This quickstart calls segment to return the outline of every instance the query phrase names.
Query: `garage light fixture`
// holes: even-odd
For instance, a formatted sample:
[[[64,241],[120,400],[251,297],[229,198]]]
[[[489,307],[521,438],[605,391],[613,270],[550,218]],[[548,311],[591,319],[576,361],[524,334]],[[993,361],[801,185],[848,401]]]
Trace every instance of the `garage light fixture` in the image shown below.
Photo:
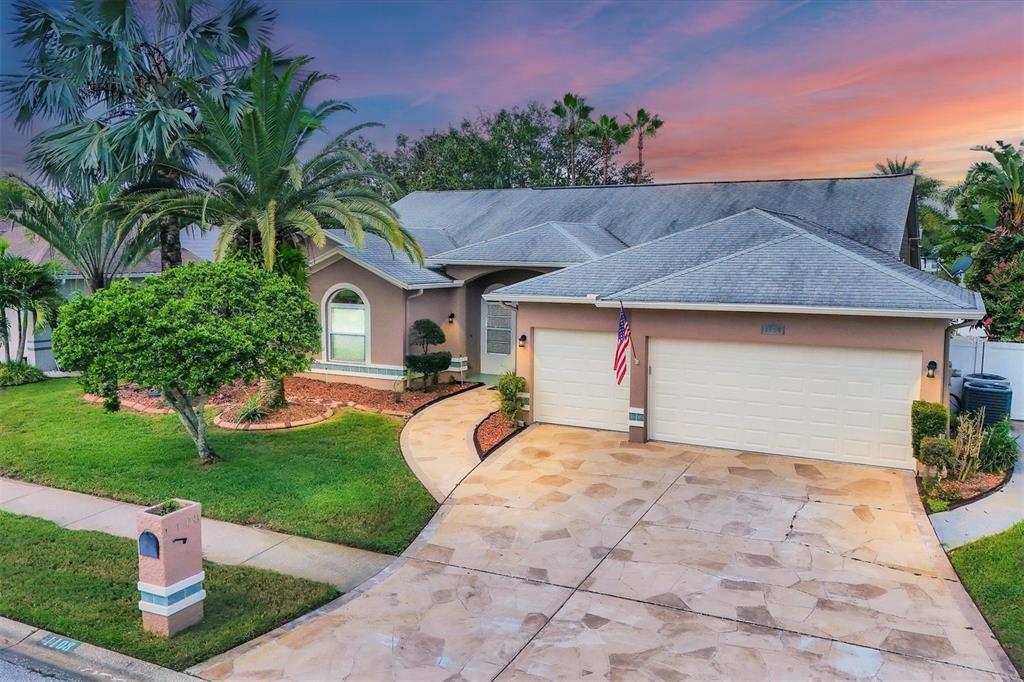
[[[527,338],[526,334],[522,334],[518,339],[518,345],[520,348],[525,347],[527,342]]]
[[[453,312],[449,314],[448,319],[448,323],[453,325],[456,317],[454,312]]]
[[[927,365],[927,378],[935,378],[935,372],[938,366],[936,361],[932,360]]]

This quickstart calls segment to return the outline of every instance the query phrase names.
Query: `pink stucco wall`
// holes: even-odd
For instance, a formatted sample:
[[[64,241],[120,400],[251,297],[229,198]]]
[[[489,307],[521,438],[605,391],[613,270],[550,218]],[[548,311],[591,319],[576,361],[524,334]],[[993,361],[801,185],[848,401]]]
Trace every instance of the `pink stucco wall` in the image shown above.
[[[922,355],[921,399],[944,403],[947,395],[944,375],[947,321],[930,319],[825,315],[746,313],[628,309],[634,344],[640,364],[631,374],[630,406],[647,409],[647,340],[652,337],[758,343],[920,351]],[[532,340],[537,329],[576,329],[584,331],[616,332],[619,310],[612,308],[598,308],[590,304],[547,304],[523,303],[518,307],[517,334],[527,333],[529,340],[525,348],[517,348],[517,371],[532,385]],[[785,324],[785,334],[780,336],[763,336],[760,329],[764,323]],[[941,369],[934,378],[927,378],[927,362],[935,360]],[[644,438],[643,430],[633,427],[630,439],[637,440]]]

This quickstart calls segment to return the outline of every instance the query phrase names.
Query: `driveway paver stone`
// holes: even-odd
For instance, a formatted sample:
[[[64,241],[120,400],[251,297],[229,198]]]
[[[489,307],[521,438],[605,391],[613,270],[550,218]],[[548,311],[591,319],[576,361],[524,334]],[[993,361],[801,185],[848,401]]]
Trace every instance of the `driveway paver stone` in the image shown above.
[[[191,671],[207,679],[383,679],[402,680],[749,679],[1008,680],[1017,676],[954,576],[921,514],[910,474],[893,470],[680,445],[628,443],[623,434],[535,424],[487,458],[456,486],[428,527],[384,577],[312,615]]]

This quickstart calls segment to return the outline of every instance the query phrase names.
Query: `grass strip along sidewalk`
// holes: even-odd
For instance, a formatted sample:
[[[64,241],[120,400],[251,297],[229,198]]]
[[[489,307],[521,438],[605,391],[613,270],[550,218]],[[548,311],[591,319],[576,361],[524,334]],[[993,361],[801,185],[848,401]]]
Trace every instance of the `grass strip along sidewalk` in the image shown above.
[[[205,562],[205,621],[169,639],[143,632],[137,592],[138,570],[135,542],[98,532],[66,530],[46,520],[0,512],[0,615],[179,671],[263,634],[335,598],[339,594],[333,586],[245,566],[229,566]]]
[[[1024,521],[1001,533],[977,540],[954,550],[950,554],[950,558],[965,587],[990,625],[997,638],[1004,647],[1017,669],[1024,675]]]
[[[205,517],[284,532],[384,553],[398,554],[415,538],[437,509],[436,502],[406,466],[399,447],[400,419],[381,415],[346,410],[317,425],[279,431],[254,432],[210,430],[210,442],[222,461],[202,466],[188,437],[175,415],[154,416],[126,411],[107,413],[100,406],[82,401],[82,390],[74,380],[64,379],[0,390],[0,475],[50,486],[146,505],[177,497],[201,501]]]

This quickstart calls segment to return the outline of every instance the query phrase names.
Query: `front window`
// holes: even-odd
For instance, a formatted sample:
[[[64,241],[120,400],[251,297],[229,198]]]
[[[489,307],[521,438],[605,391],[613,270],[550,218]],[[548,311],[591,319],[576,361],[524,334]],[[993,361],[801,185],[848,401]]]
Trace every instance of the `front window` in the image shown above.
[[[364,301],[358,293],[350,289],[340,289],[331,299],[328,306],[328,337],[329,359],[333,361],[366,362],[367,351],[368,312]]]

